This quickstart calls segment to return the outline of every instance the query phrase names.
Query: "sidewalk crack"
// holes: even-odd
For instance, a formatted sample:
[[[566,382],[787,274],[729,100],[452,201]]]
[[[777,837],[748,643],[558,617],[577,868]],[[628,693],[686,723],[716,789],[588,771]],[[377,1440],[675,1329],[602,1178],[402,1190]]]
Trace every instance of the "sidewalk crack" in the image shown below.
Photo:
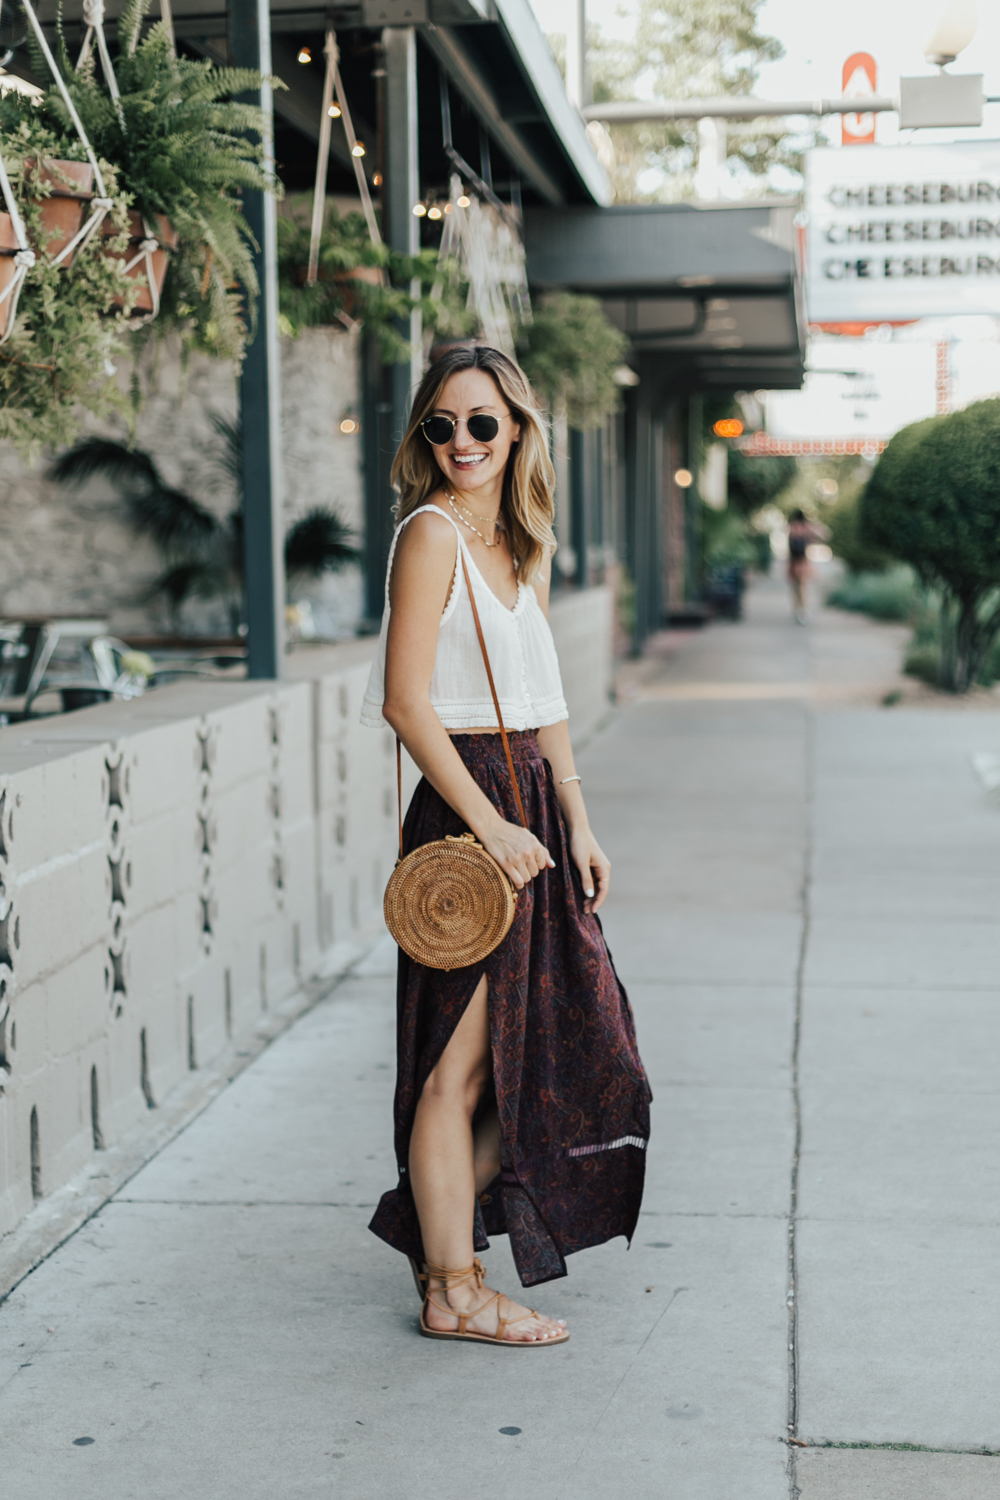
[[[593,1430],[589,1435],[567,1474],[567,1485],[573,1474],[588,1450],[597,1431],[629,1373],[677,1298],[681,1293],[691,1289],[681,1285],[675,1289],[664,1307],[654,1321],[644,1338],[627,1364],[595,1423]]]
[[[850,1450],[906,1452],[974,1456],[1000,1457],[1000,1449],[983,1446],[962,1447],[958,1446],[937,1446],[906,1442],[842,1441],[790,1438],[789,1443],[793,1449],[814,1451],[823,1450]]]
[[[806,725],[804,778],[805,832],[801,894],[802,923],[796,972],[791,1060],[791,1097],[793,1117],[793,1150],[790,1170],[787,1250],[788,1378],[787,1430],[789,1446],[788,1480],[790,1500],[798,1500],[801,1492],[797,1483],[796,1456],[799,1410],[797,1232],[802,1126],[800,1070],[804,979],[811,925],[811,895],[814,847],[813,823],[815,788],[815,716],[811,710],[806,710]]]

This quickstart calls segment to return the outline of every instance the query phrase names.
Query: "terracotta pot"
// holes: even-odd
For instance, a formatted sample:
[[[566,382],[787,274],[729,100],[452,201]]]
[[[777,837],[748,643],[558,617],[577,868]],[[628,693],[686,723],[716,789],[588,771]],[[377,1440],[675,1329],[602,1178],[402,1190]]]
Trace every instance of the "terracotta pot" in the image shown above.
[[[162,292],[169,262],[169,252],[176,248],[180,236],[164,215],[156,215],[153,220],[147,221],[161,247],[151,253],[152,275],[156,287],[157,299]],[[150,288],[146,284],[146,259],[144,255],[127,273],[128,279],[144,281],[133,306],[133,315],[153,313],[154,303]],[[143,215],[132,209],[129,213],[129,243],[125,258],[126,266],[140,254],[140,246],[146,238]],[[106,220],[101,233],[106,237],[111,237],[119,232]],[[116,298],[112,306],[120,308],[123,304],[122,299]]]
[[[93,167],[88,163],[46,158],[39,165],[37,159],[26,162],[26,170],[30,181],[46,185],[51,195],[39,200],[41,207],[41,228],[40,243],[36,248],[51,258],[55,258],[80,230],[89,211],[89,205],[93,195]],[[68,267],[75,257],[75,251],[61,264]]]
[[[16,272],[14,257],[19,247],[10,216],[5,212],[0,212],[0,293],[6,290],[14,279]],[[0,305],[0,339],[6,334],[12,301],[9,296]]]

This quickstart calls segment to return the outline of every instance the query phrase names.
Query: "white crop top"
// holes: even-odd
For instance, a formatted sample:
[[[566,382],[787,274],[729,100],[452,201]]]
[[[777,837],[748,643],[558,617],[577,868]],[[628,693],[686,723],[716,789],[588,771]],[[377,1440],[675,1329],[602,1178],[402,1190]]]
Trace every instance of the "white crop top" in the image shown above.
[[[387,631],[390,613],[389,582],[397,540],[408,521],[425,511],[433,511],[451,521],[458,538],[454,578],[449,598],[441,618],[435,663],[430,686],[430,702],[447,730],[498,725],[460,561],[464,554],[468,567],[505,726],[509,730],[533,730],[568,718],[553,635],[532,587],[519,581],[517,603],[510,610],[497,598],[480,573],[464,541],[458,524],[436,505],[426,505],[413,512],[396,528],[388,561],[384,610],[378,645],[362,707],[361,724],[370,727],[383,727],[384,680]]]

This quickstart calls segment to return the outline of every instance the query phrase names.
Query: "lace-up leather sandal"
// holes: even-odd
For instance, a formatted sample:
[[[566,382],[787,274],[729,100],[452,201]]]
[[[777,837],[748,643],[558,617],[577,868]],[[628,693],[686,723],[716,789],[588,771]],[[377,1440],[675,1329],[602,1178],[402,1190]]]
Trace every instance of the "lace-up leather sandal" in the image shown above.
[[[550,1337],[531,1340],[509,1339],[505,1337],[506,1329],[521,1321],[540,1316],[533,1310],[515,1319],[505,1319],[501,1314],[503,1294],[498,1292],[478,1307],[466,1312],[459,1312],[434,1300],[430,1288],[431,1277],[443,1281],[445,1290],[473,1281],[477,1289],[482,1287],[486,1272],[477,1257],[470,1267],[459,1270],[450,1270],[427,1263],[424,1273],[419,1272],[412,1261],[415,1277],[426,1283],[418,1331],[425,1337],[439,1340],[477,1342],[494,1345],[501,1344],[506,1347],[529,1348],[562,1344],[570,1339],[568,1331]],[[497,1306],[498,1325],[495,1334],[466,1331],[468,1322],[477,1317],[495,1302]],[[428,1303],[447,1315],[458,1319],[458,1329],[454,1331],[441,1331],[428,1327],[425,1316]]]

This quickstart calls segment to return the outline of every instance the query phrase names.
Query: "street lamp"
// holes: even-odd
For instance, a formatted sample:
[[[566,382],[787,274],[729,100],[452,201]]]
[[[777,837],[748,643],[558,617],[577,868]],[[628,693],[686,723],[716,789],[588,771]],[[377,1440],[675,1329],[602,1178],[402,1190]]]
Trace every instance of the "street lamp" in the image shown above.
[[[977,28],[978,20],[975,0],[950,0],[925,46],[925,56],[927,61],[942,68],[954,61],[971,41]]]

